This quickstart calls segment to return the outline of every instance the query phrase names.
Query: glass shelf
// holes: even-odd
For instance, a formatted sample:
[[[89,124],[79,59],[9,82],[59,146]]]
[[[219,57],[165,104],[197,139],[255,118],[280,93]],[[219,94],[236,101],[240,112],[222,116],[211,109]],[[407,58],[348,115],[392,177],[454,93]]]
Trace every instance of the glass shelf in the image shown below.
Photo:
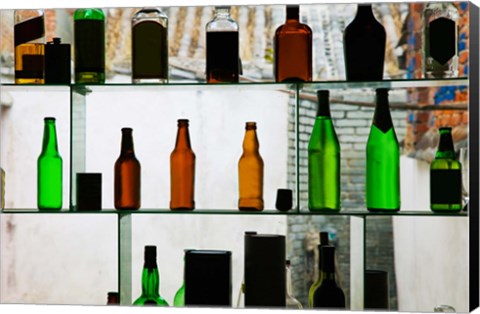
[[[215,83],[215,84],[203,82],[179,81],[172,81],[167,84],[143,84],[121,83],[113,83],[97,84],[81,85],[77,84],[63,85],[13,84],[2,84],[1,86],[7,90],[19,88],[25,90],[32,89],[37,90],[41,89],[56,90],[64,90],[69,87],[77,91],[83,89],[100,87],[108,89],[129,88],[141,89],[143,87],[158,87],[167,88],[170,86],[203,86],[207,87],[224,86],[253,86],[278,85],[282,86],[294,84],[298,84],[301,87],[315,89],[331,89],[374,88],[410,88],[429,87],[452,86],[468,86],[469,82],[468,77],[460,77],[458,78],[430,79],[394,79],[378,81],[374,81],[348,82],[343,80],[333,81],[317,81],[301,83],[292,83],[284,82],[280,83],[263,81],[244,81],[237,83]]]
[[[269,209],[261,211],[241,211],[234,209],[196,209],[192,211],[185,211],[165,209],[152,209],[126,210],[118,211],[114,209],[107,209],[91,211],[70,211],[66,209],[60,210],[51,210],[25,209],[3,209],[2,214],[117,214],[124,215],[131,214],[135,215],[148,214],[193,215],[258,215],[263,216],[267,215],[304,216],[362,216],[360,217],[377,216],[416,217],[416,216],[435,217],[468,217],[468,212],[464,211],[458,212],[454,212],[436,213],[429,210],[424,210],[420,211],[414,210],[401,210],[397,212],[388,213],[382,212],[370,212],[362,210],[343,210],[339,212],[314,212],[290,210],[286,212]]]

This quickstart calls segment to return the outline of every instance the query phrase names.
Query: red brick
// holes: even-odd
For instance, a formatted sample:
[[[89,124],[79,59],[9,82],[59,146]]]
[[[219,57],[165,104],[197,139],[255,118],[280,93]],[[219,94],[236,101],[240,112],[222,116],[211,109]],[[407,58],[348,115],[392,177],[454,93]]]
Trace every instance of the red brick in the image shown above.
[[[415,125],[415,129],[414,130],[415,134],[423,134],[429,130],[429,127],[427,123],[420,123]]]
[[[429,121],[430,117],[430,113],[428,112],[417,112],[415,119],[416,117],[416,122],[421,123],[425,123]]]
[[[462,64],[466,64],[468,61],[468,51],[462,51],[460,54],[459,59],[459,63]]]
[[[452,114],[449,118],[449,125],[453,127],[456,126],[460,125],[461,119],[461,114],[457,112],[457,113]]]

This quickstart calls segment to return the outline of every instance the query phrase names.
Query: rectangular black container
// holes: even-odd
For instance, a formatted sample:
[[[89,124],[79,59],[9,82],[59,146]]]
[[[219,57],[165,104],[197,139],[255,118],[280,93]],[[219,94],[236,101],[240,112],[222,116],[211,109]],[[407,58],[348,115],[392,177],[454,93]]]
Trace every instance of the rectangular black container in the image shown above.
[[[102,173],[77,173],[76,206],[76,211],[89,210],[102,210]]]

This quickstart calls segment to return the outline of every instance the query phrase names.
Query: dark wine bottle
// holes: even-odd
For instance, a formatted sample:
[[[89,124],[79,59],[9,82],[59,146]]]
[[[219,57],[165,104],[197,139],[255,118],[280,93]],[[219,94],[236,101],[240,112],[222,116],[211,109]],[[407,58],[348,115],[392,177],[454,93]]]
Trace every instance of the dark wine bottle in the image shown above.
[[[383,79],[383,75],[386,41],[386,33],[384,28],[376,19],[373,13],[371,4],[359,4],[355,18],[346,28],[344,34],[344,51],[347,81],[375,81]]]
[[[313,308],[313,299],[315,291],[321,284],[322,280],[322,258],[320,254],[321,254],[321,247],[324,246],[329,245],[329,236],[328,232],[321,232],[319,233],[320,239],[320,243],[318,246],[319,259],[318,260],[318,275],[317,279],[312,285],[310,288],[309,293],[308,306],[309,308]]]
[[[320,253],[322,261],[322,281],[319,287],[315,290],[313,298],[313,308],[343,309],[345,309],[345,296],[341,288],[337,286],[335,278],[335,247],[327,245],[320,248],[321,253]]]

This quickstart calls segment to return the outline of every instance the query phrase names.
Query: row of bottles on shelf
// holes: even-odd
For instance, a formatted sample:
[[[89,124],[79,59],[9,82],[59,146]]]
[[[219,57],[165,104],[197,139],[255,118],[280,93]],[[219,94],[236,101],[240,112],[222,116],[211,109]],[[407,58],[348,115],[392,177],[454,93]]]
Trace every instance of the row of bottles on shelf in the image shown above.
[[[387,89],[376,89],[376,103],[373,121],[366,146],[366,206],[369,211],[383,211],[390,212],[400,210],[400,150],[390,113]],[[316,118],[308,146],[308,209],[313,212],[333,212],[341,210],[340,147],[330,113],[328,91],[321,90],[317,92],[319,105]],[[430,196],[432,211],[460,211],[462,207],[462,184],[461,163],[456,159],[450,127],[444,127],[440,130],[440,140],[435,159],[431,165]],[[191,147],[187,119],[180,119],[175,147],[170,156],[170,175],[171,191],[170,208],[174,210],[193,210],[195,206],[194,196],[195,184],[195,155]],[[243,153],[238,163],[239,209],[247,211],[260,211],[264,209],[263,194],[264,163],[260,154],[255,122],[247,122],[243,145]],[[58,151],[54,118],[45,118],[45,126],[42,152],[38,160],[38,209],[60,209],[62,205],[62,160]],[[131,128],[122,128],[121,153],[114,166],[114,207],[120,210],[135,210],[141,208],[141,164],[135,156]],[[77,176],[77,210],[101,209],[101,174],[79,174]],[[280,189],[277,198],[277,209],[288,210],[292,208],[292,191]]]
[[[61,43],[58,37],[44,46],[45,31],[43,11],[17,10],[15,14],[14,38],[15,46],[15,83],[20,84],[70,84],[70,45]],[[356,16],[344,31],[344,51],[347,81],[382,81],[386,46],[386,34],[385,29],[374,16],[371,5],[359,4]],[[132,83],[168,83],[168,18],[159,8],[143,8],[132,17]],[[425,76],[436,78],[458,76],[458,31],[459,13],[453,3],[429,3],[425,5],[424,15],[423,64]],[[303,81],[312,81],[312,31],[309,26],[300,22],[298,5],[288,5],[286,9],[286,22],[276,30],[274,41],[274,74],[276,82]],[[75,84],[101,84],[105,82],[105,15],[101,9],[77,9],[74,14],[74,62]],[[206,26],[206,81],[210,83],[227,82],[238,82],[242,71],[241,61],[239,53],[239,25],[231,18],[229,6],[216,6],[214,18]]]
[[[257,234],[256,232],[245,232],[244,248],[245,252],[244,269],[244,275],[239,292],[236,307],[283,307],[297,309],[303,309],[302,305],[294,296],[292,284],[290,260],[286,259],[285,250],[285,237],[280,235]],[[188,306],[219,306],[232,307],[232,282],[231,251],[211,250],[185,250],[184,261],[184,276],[183,281],[174,298],[173,305],[177,307]],[[320,232],[321,242],[318,246],[319,254],[317,281],[310,287],[308,302],[308,308],[346,309],[345,295],[335,275],[339,271],[336,265],[335,247],[328,244],[328,232]],[[142,275],[142,294],[134,301],[132,305],[146,306],[150,305],[159,306],[169,306],[168,302],[160,295],[160,280],[156,257],[157,253],[156,246],[145,246],[144,265]],[[370,290],[375,292],[376,298],[366,302],[366,308],[377,309],[388,309],[388,283],[381,285],[378,280],[372,283]],[[118,293],[109,292],[108,305],[120,304]]]

